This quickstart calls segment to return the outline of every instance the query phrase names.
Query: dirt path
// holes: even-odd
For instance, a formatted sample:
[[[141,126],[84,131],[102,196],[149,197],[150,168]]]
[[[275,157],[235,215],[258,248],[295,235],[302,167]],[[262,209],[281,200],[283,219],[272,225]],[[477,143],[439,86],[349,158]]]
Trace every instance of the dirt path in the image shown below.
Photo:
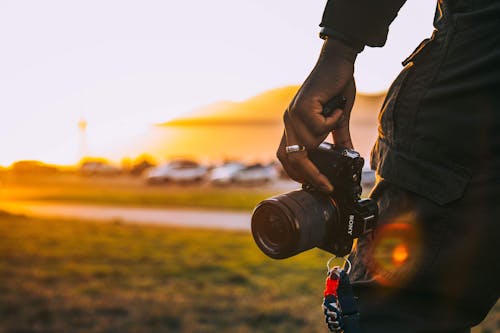
[[[222,211],[187,209],[178,209],[127,207],[107,206],[76,204],[71,204],[48,202],[21,202],[0,202],[0,209],[8,212],[30,216],[74,218],[106,221],[113,220],[117,220],[129,223],[152,224],[168,225],[188,227],[214,228],[218,229],[241,230],[250,230],[250,226],[251,212],[245,212]]]

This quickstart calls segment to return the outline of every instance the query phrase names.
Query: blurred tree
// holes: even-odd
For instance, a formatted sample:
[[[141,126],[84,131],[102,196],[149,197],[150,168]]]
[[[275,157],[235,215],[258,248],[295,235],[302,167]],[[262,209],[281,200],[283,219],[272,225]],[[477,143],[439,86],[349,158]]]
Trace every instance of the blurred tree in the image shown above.
[[[139,176],[146,170],[157,165],[157,163],[153,157],[151,155],[147,154],[142,154],[137,157],[136,157],[130,170],[130,173],[135,176]]]

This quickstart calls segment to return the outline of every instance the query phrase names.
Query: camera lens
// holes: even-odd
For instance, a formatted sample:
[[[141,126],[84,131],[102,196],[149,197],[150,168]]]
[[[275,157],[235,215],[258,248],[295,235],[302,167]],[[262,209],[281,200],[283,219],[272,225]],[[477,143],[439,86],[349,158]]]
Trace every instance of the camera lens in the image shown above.
[[[264,235],[267,235],[269,243],[277,245],[285,243],[291,241],[291,236],[293,236],[293,231],[289,222],[281,217],[268,208],[263,208],[266,210],[270,210],[268,217],[268,223],[264,227]]]
[[[254,210],[251,224],[253,237],[260,249],[267,255],[275,259],[287,258],[316,246],[320,246],[327,235],[332,233],[332,224],[336,218],[336,209],[329,197],[321,193],[301,190],[297,190],[270,198],[260,203]]]
[[[289,215],[285,207],[280,207],[279,202],[262,202],[255,210],[252,220],[252,229],[254,232],[254,237],[257,243],[263,252],[273,257],[279,257],[281,253],[286,253],[292,250],[298,241],[297,237],[298,231],[293,217]]]

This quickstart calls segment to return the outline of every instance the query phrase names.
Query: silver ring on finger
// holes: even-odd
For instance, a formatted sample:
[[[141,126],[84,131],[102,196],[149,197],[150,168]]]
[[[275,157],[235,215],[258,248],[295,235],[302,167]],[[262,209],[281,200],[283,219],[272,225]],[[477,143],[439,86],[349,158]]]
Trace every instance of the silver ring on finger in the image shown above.
[[[306,150],[306,147],[302,145],[290,145],[285,147],[285,150],[287,154],[293,154],[291,153],[301,152]]]

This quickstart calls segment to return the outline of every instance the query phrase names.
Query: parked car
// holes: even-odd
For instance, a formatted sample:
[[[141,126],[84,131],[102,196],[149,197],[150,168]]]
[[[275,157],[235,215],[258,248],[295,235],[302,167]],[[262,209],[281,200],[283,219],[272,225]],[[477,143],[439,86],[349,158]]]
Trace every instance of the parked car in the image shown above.
[[[193,161],[185,160],[176,160],[166,164],[164,164],[148,170],[146,176],[146,181],[151,184],[155,184],[169,182],[194,182],[201,181],[206,175],[208,171],[208,168]]]
[[[237,183],[250,184],[257,184],[266,183],[278,178],[278,172],[273,164],[265,166],[259,164],[255,164],[247,167],[235,173],[233,177],[233,181]]]
[[[214,168],[211,173],[209,179],[212,184],[221,186],[231,184],[234,180],[234,176],[240,171],[246,167],[243,164],[238,162],[228,162]]]
[[[54,173],[58,171],[56,167],[44,163],[39,161],[29,160],[22,160],[24,161],[19,161],[12,164],[11,169],[14,173],[21,174],[50,174]]]
[[[162,164],[155,167],[149,169],[145,171],[145,179],[148,184],[160,184],[168,181],[169,164]]]
[[[104,176],[117,175],[121,173],[121,169],[115,166],[113,166],[104,162],[98,161],[89,161],[83,163],[80,168],[80,173],[85,176],[91,176],[102,175]]]

